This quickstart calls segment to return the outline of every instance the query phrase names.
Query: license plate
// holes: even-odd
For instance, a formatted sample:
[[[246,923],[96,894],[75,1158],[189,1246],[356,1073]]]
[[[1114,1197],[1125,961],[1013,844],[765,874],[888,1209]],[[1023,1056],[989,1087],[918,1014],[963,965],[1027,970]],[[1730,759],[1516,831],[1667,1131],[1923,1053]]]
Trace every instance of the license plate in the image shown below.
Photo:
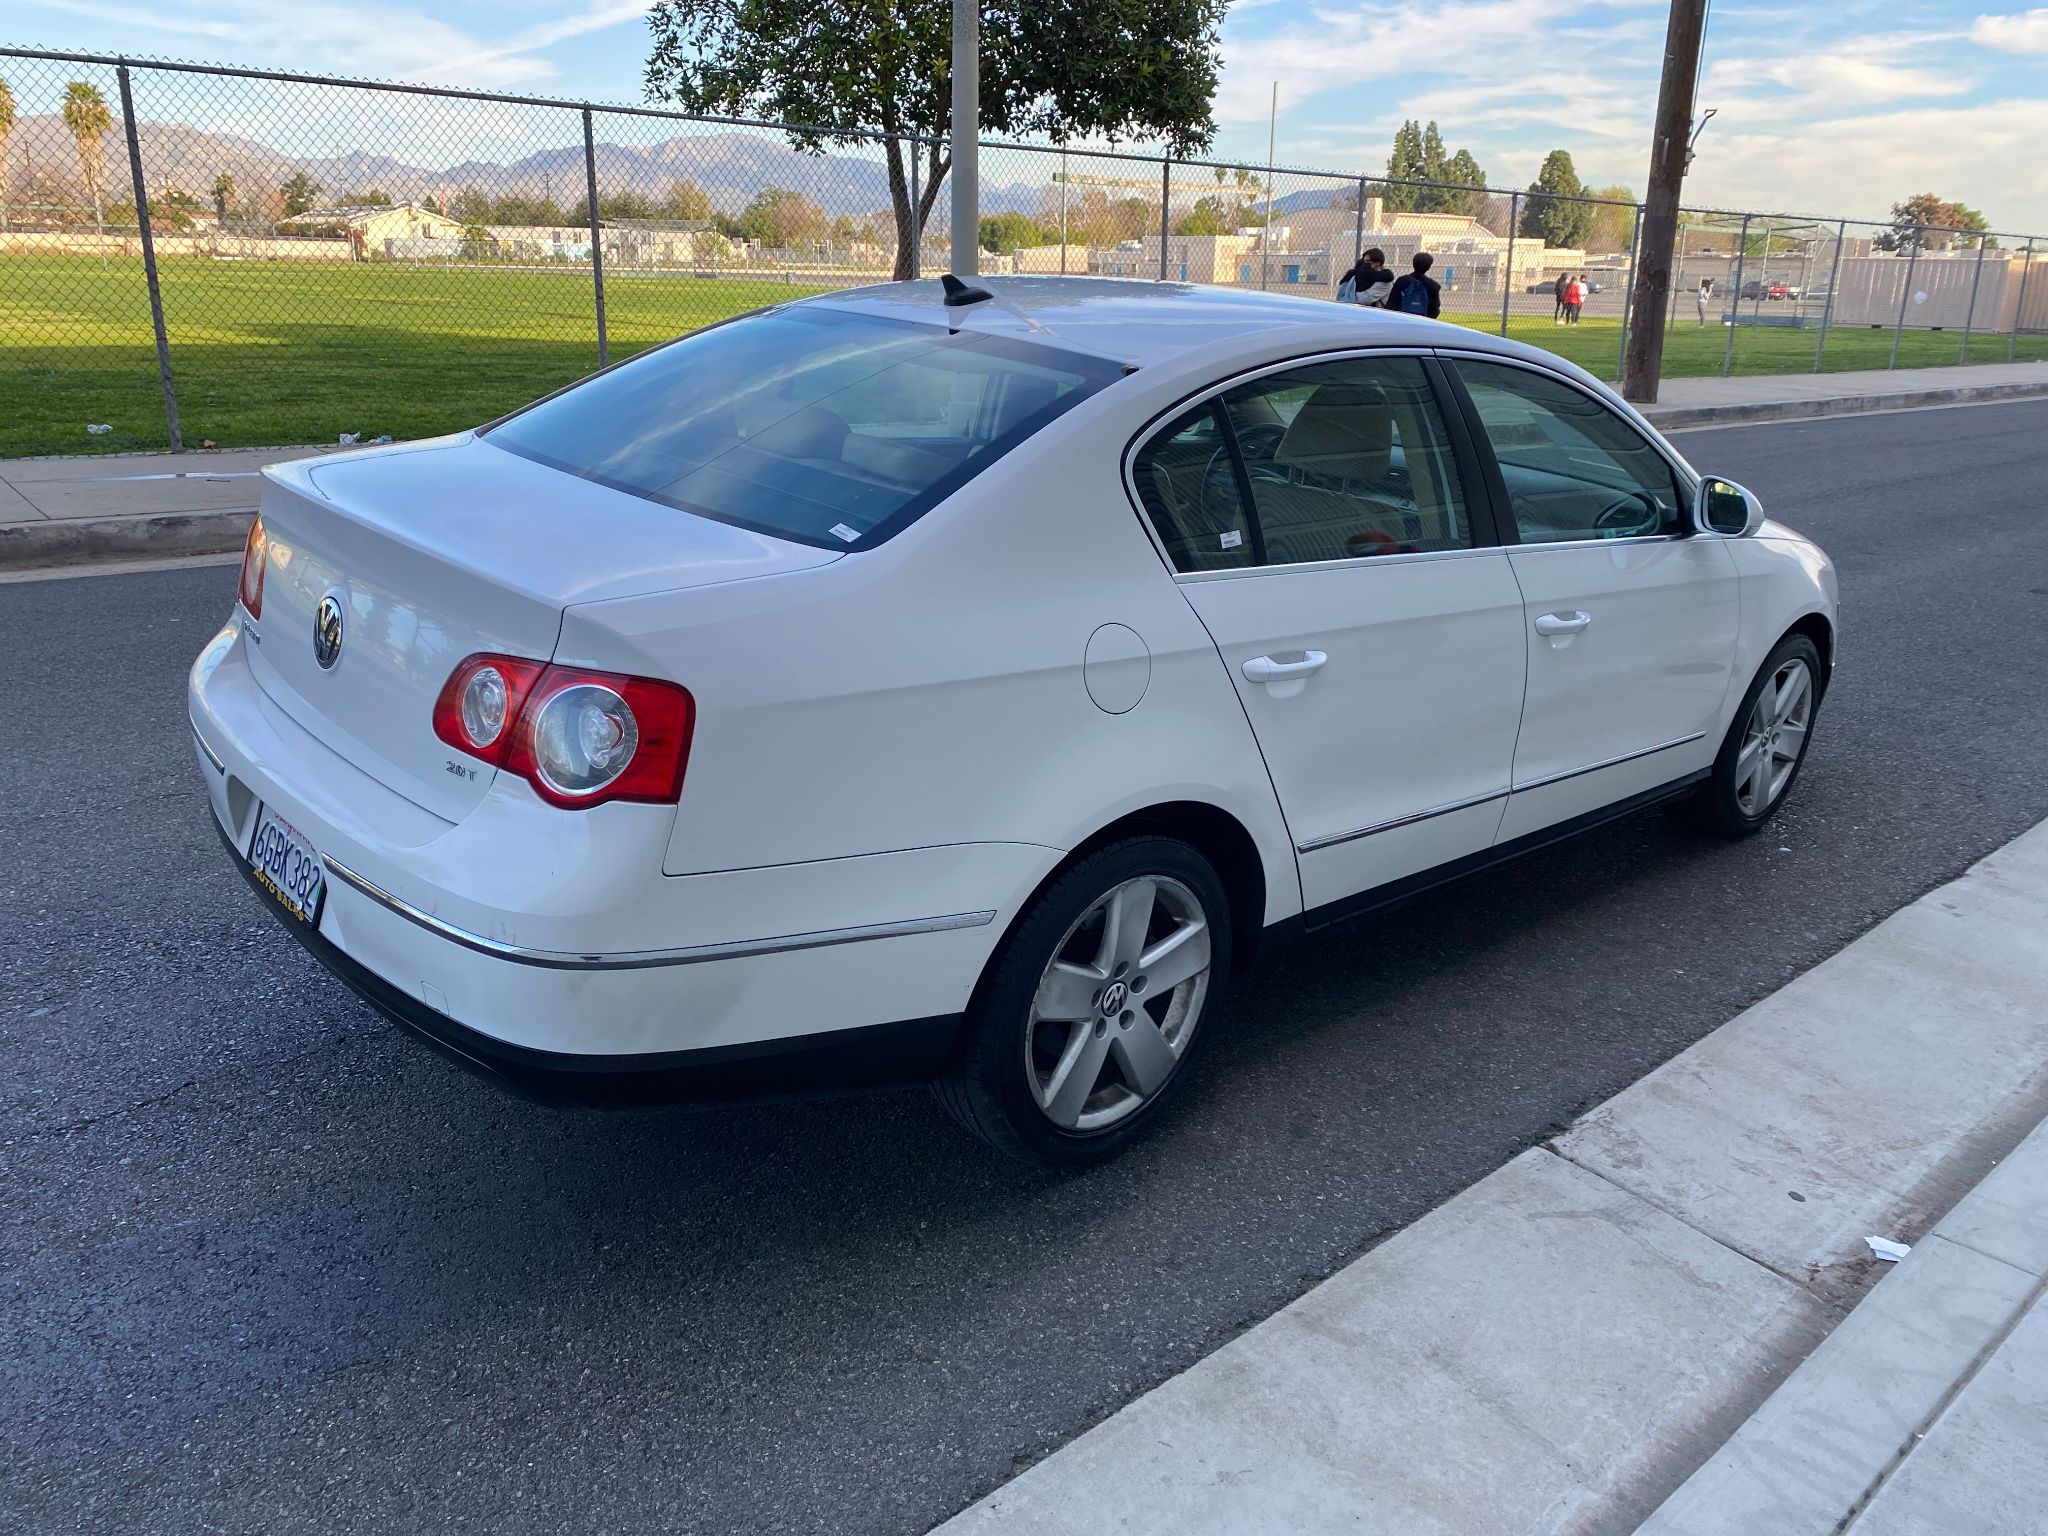
[[[266,806],[260,808],[248,859],[258,879],[288,912],[303,922],[317,923],[324,890],[324,871],[320,857],[308,838]]]

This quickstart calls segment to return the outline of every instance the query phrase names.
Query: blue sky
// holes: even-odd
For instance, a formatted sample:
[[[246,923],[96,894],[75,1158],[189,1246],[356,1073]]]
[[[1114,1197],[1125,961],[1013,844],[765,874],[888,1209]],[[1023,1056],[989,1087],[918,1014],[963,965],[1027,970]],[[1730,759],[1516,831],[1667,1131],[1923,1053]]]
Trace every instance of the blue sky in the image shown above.
[[[1943,0],[1801,4],[1793,0],[1714,0],[1701,105],[1719,108],[1687,184],[1687,201],[1713,206],[1881,216],[1890,203],[1924,189],[1982,208],[1999,228],[2048,230],[2048,9]],[[1525,185],[1550,147],[1569,148],[1588,182],[1641,188],[1664,29],[1664,0],[1452,0],[1435,6],[1235,0],[1225,28],[1217,152],[1262,162],[1270,91],[1279,82],[1279,159],[1301,165],[1377,168],[1402,117],[1436,118],[1450,146],[1472,148],[1495,186]],[[647,37],[638,0],[9,0],[6,41],[636,102]]]

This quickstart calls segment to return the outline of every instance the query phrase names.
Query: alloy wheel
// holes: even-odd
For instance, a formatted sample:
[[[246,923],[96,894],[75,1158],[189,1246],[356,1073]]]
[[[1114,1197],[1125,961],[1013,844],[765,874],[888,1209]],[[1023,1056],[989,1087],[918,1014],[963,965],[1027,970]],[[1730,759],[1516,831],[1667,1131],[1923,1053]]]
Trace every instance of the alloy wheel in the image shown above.
[[[1782,795],[1798,765],[1805,746],[1814,697],[1812,673],[1804,660],[1794,656],[1783,663],[1758,695],[1745,727],[1743,743],[1736,760],[1734,778],[1737,803],[1742,815],[1753,819],[1764,815]]]
[[[1034,995],[1025,1043],[1025,1069],[1034,1100],[1049,1120],[1063,1130],[1086,1133],[1105,1129],[1128,1117],[1159,1092],[1178,1066],[1201,1015],[1209,986],[1212,959],[1209,923],[1192,889],[1170,877],[1156,874],[1125,880],[1092,903],[1056,947]]]

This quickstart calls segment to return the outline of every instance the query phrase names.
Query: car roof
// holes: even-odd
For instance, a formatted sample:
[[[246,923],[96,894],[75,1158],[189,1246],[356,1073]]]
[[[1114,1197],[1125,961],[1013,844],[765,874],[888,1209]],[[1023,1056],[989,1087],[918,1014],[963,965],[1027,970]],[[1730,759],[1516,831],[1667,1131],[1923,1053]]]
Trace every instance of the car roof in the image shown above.
[[[1446,345],[1441,324],[1399,313],[1293,295],[1134,279],[1047,276],[981,277],[966,280],[993,293],[994,300],[948,309],[939,279],[891,283],[821,295],[804,303],[1029,340],[1112,359],[1128,367],[1143,368],[1192,351],[1278,332],[1298,332],[1315,345]],[[1459,328],[1459,344],[1488,340]]]

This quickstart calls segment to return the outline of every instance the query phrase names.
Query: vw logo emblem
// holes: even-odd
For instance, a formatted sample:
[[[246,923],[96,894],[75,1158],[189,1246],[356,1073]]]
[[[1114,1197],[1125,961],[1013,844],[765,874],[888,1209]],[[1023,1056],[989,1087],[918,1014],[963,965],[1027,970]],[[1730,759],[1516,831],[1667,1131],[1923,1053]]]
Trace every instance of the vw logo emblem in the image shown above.
[[[1128,989],[1125,983],[1119,981],[1113,983],[1103,991],[1101,1002],[1101,1011],[1105,1017],[1113,1017],[1123,1010],[1128,998]]]
[[[329,592],[321,600],[316,610],[313,627],[313,650],[316,661],[323,670],[331,670],[336,664],[341,653],[344,637],[344,608],[338,592]]]

